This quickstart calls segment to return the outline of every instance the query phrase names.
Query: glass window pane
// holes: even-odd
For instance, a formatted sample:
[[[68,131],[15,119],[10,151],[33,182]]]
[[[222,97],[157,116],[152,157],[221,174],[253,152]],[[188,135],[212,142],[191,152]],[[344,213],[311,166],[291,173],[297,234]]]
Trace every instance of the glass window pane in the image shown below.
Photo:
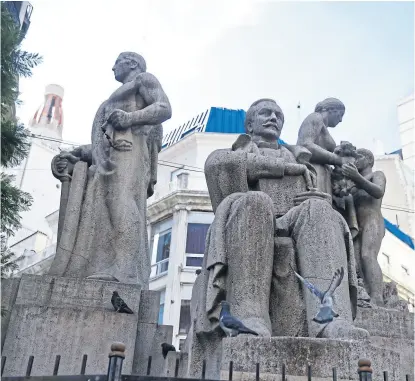
[[[186,259],[186,266],[197,267],[201,267],[203,262],[203,257],[197,257],[187,256]]]
[[[187,334],[190,328],[190,324],[191,320],[190,315],[190,300],[182,300],[181,303],[180,319],[179,328],[179,334]]]
[[[170,258],[169,257],[170,250],[171,236],[171,230],[169,231],[161,234],[159,237],[157,249],[157,254],[156,261],[158,262],[164,259]]]
[[[160,304],[164,304],[165,302],[165,289],[164,289],[160,291]]]
[[[158,319],[158,324],[161,325],[163,324],[164,306],[164,304],[160,304]]]
[[[200,254],[204,254],[205,248],[205,242],[208,229],[210,225],[208,224],[189,223],[187,227],[187,236],[186,249],[186,253]]]
[[[160,263],[157,267],[157,275],[160,274],[167,272],[168,270],[169,261],[164,262]]]

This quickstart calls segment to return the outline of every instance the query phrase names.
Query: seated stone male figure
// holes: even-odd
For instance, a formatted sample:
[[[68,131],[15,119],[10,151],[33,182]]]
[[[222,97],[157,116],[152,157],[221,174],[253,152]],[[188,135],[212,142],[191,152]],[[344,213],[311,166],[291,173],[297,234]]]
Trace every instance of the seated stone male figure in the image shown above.
[[[353,327],[356,304],[356,289],[357,283],[353,250],[353,244],[348,226],[340,214],[333,210],[330,196],[309,187],[311,174],[303,158],[310,153],[303,147],[278,145],[278,141],[284,122],[283,112],[273,99],[261,99],[253,104],[247,112],[245,126],[247,134],[239,136],[231,149],[216,150],[208,158],[205,164],[205,173],[215,217],[208,234],[204,263],[192,296],[192,333],[189,340],[201,341],[203,336],[218,332],[218,318],[220,310],[220,301],[225,299],[231,303],[232,314],[243,321],[246,326],[264,336],[276,335],[345,338],[367,337],[367,332]],[[305,277],[309,278],[319,288],[326,289],[331,276],[337,268],[344,267],[345,277],[337,291],[334,308],[341,317],[323,328],[312,321],[319,305],[308,291],[299,289],[299,284],[293,281],[284,284],[274,281],[276,277],[287,277],[289,272],[288,260]],[[296,321],[295,326],[275,332],[276,322],[289,319]],[[301,156],[302,165],[295,158]],[[272,301],[276,297],[280,297],[282,301]],[[292,310],[289,301],[294,300]]]

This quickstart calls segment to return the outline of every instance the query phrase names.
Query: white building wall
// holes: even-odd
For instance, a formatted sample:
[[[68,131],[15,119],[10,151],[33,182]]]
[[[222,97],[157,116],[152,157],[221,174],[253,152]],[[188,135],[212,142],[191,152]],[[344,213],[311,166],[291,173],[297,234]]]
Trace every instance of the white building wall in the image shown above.
[[[415,251],[388,231],[386,231],[385,237],[382,242],[381,248],[378,257],[378,261],[383,272],[385,281],[393,281],[397,283],[398,290],[400,297],[408,302],[412,311],[414,310],[415,296]]]
[[[237,135],[233,134],[211,133],[193,133],[182,140],[162,151],[159,155],[159,161],[157,181],[155,188],[155,194],[148,200],[148,204],[151,204],[177,188],[177,175],[183,172],[190,173],[188,189],[207,191],[207,187],[203,170],[205,162],[208,156],[214,149],[230,148],[236,139]]]
[[[23,229],[16,232],[14,236],[9,239],[8,244],[14,250],[13,245],[17,242],[22,240],[30,234],[40,231],[52,239],[52,232],[45,218],[45,216],[55,211],[59,208],[60,196],[60,181],[52,176],[50,165],[52,159],[58,152],[51,149],[41,140],[37,139],[32,139],[32,143],[29,154],[23,163],[18,167],[7,170],[7,173],[16,176],[16,185],[22,190],[31,194],[33,198],[33,203],[29,211],[23,212],[21,221]],[[27,246],[26,250],[31,250],[34,248]],[[22,252],[14,251],[19,256]]]
[[[401,136],[402,152],[404,163],[413,171],[415,171],[415,133],[414,126],[415,128],[414,117],[414,95],[412,94],[411,96],[407,97],[399,102],[398,107],[398,117],[400,136]]]
[[[382,215],[392,223],[396,225],[404,232],[414,238],[415,219],[414,221],[414,178],[410,176],[409,169],[400,158],[398,154],[377,156],[375,162],[375,169],[384,172],[386,179],[386,188],[382,203]]]

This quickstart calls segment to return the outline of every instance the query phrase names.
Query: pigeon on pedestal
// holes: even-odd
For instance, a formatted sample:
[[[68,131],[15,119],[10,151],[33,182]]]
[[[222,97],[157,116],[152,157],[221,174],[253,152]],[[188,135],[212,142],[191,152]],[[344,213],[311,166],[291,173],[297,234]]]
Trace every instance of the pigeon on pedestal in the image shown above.
[[[248,328],[238,319],[234,317],[230,314],[230,304],[225,301],[221,302],[222,307],[219,322],[220,326],[224,332],[228,337],[235,337],[241,334],[250,334],[258,336],[258,333]]]
[[[120,313],[133,314],[133,312],[127,305],[124,301],[119,295],[117,291],[114,291],[111,300],[111,302],[115,310]]]
[[[316,323],[323,324],[328,323],[334,320],[334,317],[339,317],[339,315],[332,309],[333,305],[333,293],[341,283],[344,276],[344,270],[342,266],[341,269],[337,269],[331,281],[330,285],[327,290],[323,292],[317,289],[312,283],[305,279],[293,270],[295,274],[299,279],[320,301],[320,309],[317,315],[313,319]]]
[[[162,354],[164,359],[166,359],[168,352],[172,351],[175,352],[176,352],[176,348],[172,345],[167,343],[163,343],[161,344],[162,350]]]

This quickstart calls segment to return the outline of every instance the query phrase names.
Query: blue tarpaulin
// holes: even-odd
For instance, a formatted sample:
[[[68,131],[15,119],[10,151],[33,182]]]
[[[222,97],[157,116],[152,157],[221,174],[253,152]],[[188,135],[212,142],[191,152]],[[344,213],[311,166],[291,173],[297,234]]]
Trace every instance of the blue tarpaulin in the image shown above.
[[[230,133],[241,134],[245,133],[245,129],[244,124],[246,113],[244,110],[237,110],[227,109],[223,108],[211,107],[209,116],[205,131],[205,132],[226,133]],[[280,138],[279,140],[279,144],[286,144]]]
[[[384,217],[385,227],[390,233],[391,233],[414,250],[415,250],[414,243],[411,237],[398,228],[399,227],[393,224],[385,218]]]

